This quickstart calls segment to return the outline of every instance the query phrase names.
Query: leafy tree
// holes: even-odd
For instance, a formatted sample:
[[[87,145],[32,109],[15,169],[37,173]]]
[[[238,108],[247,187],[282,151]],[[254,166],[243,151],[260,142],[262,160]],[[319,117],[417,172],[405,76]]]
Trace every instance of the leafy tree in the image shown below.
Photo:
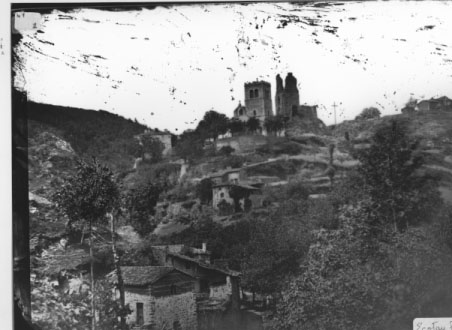
[[[177,155],[185,160],[185,161],[190,162],[202,156],[204,152],[203,147],[203,140],[200,134],[193,132],[183,133],[180,138],[175,147],[175,151]]]
[[[227,145],[220,148],[219,152],[224,155],[228,156],[236,150],[228,145]]]
[[[299,258],[306,252],[308,241],[308,231],[302,229],[301,221],[291,221],[286,215],[282,216],[277,212],[272,215],[263,219],[250,221],[250,240],[246,247],[242,265],[242,271],[243,275],[242,280],[243,286],[253,292],[269,295],[278,298],[288,277],[297,271],[299,263]]]
[[[373,202],[381,217],[394,226],[394,230],[404,230],[409,223],[414,224],[420,220],[434,208],[436,201],[440,200],[434,181],[418,172],[424,162],[421,154],[417,152],[418,142],[409,139],[406,127],[400,121],[394,121],[384,125],[378,129],[372,139],[372,144],[370,148],[358,154],[361,165],[358,170],[364,180],[366,188],[371,197]]]
[[[261,129],[261,125],[259,120],[255,117],[250,117],[246,123],[246,127],[249,132],[253,134],[260,130]]]
[[[141,134],[142,157],[144,161],[147,161],[146,155],[147,156],[148,155],[151,157],[148,161],[154,163],[158,162],[162,160],[162,153],[164,149],[164,145],[163,144],[159,139],[154,137],[151,135],[147,134],[143,134],[142,136]]]
[[[124,197],[125,201],[124,202],[129,214],[130,223],[135,230],[142,236],[145,236],[152,232],[155,227],[150,221],[150,217],[155,214],[155,207],[160,195],[163,191],[162,186],[147,182],[149,183],[142,184],[130,190]]]
[[[285,127],[285,120],[283,116],[279,115],[275,116],[273,116],[265,118],[264,126],[268,133],[279,134]]]
[[[206,112],[202,120],[198,124],[196,131],[205,138],[212,138],[216,142],[218,136],[226,133],[228,129],[229,121],[226,115],[219,113],[215,111],[211,110],[211,111]]]
[[[355,120],[365,120],[378,118],[382,115],[381,114],[380,110],[374,107],[370,107],[362,110],[360,114],[357,116],[356,116]]]
[[[197,197],[201,200],[201,203],[206,204],[212,203],[211,202],[213,197],[212,195],[212,191],[213,183],[211,179],[207,178],[205,178],[200,181],[196,188]]]
[[[244,122],[237,118],[232,118],[229,122],[228,126],[229,130],[231,133],[233,135],[244,132],[246,127],[246,125]]]
[[[91,290],[92,294],[91,301],[92,330],[96,329],[95,312],[95,304],[94,300],[95,296],[93,264],[93,232],[92,228],[94,223],[104,221],[107,212],[111,212],[118,200],[119,194],[118,188],[116,184],[113,180],[113,174],[108,167],[100,164],[94,159],[89,163],[78,161],[76,175],[66,180],[65,184],[55,193],[54,198],[58,206],[62,208],[69,218],[68,227],[71,228],[74,222],[81,222],[89,227],[90,266],[91,272]]]

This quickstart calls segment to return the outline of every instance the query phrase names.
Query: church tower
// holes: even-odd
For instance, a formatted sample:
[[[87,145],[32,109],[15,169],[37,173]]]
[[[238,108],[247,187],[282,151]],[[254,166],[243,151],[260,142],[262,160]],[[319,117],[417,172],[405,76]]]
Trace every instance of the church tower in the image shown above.
[[[244,90],[245,88],[245,101],[246,115],[249,117],[256,117],[262,122],[268,117],[272,116],[273,112],[272,110],[271,87],[270,83],[263,81],[254,81],[256,82],[245,83]]]

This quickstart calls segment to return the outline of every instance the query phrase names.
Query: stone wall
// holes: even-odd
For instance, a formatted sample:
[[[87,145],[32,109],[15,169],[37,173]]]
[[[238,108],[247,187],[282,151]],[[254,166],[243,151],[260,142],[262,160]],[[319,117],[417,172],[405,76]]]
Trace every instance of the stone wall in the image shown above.
[[[125,287],[125,303],[130,305],[129,306],[132,311],[132,313],[127,316],[127,323],[131,325],[136,324],[137,310],[137,303],[143,303],[143,308],[144,324],[151,324],[152,320],[152,297],[148,288],[141,288]]]
[[[210,287],[209,298],[212,298],[225,300],[229,300],[231,295],[231,284],[229,278],[230,277],[227,277],[227,281],[225,284],[215,285],[211,285]]]
[[[154,318],[153,325],[155,329],[173,329],[176,323],[180,324],[180,329],[185,330],[197,330],[197,312],[195,296],[192,292],[188,292],[182,294],[156,298],[153,299],[152,303],[154,310],[153,314]]]
[[[233,148],[236,153],[240,153],[251,152],[263,145],[267,144],[267,140],[265,136],[257,135],[242,135],[224,139],[217,141],[217,149],[220,149],[225,146],[229,146]]]

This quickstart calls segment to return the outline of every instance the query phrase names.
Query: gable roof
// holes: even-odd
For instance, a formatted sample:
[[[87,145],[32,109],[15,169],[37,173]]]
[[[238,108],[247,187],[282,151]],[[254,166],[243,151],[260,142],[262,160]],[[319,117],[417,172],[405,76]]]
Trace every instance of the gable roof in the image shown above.
[[[187,261],[194,263],[203,268],[206,269],[212,270],[226,275],[235,276],[240,276],[241,274],[242,273],[227,268],[223,268],[219,267],[216,265],[208,264],[200,260],[195,259],[178,253],[168,253],[169,256],[171,256]]]
[[[122,266],[121,269],[124,285],[137,286],[143,286],[154,283],[161,278],[176,269],[172,267],[160,266]],[[118,282],[117,281],[116,271],[112,271],[109,275],[114,282]]]

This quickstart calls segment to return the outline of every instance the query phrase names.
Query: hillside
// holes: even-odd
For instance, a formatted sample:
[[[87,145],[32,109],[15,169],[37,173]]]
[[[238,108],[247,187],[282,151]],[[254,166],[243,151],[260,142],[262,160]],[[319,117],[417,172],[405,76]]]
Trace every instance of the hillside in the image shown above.
[[[346,144],[345,135],[347,131],[350,139],[350,140],[355,147],[363,147],[370,142],[370,139],[375,130],[383,124],[394,119],[400,120],[406,124],[410,136],[420,141],[420,149],[424,156],[425,162],[425,168],[428,173],[438,176],[440,179],[440,190],[443,198],[452,204],[452,112],[436,111],[429,112],[417,112],[410,114],[401,114],[390,116],[386,116],[378,119],[346,121],[338,125],[332,131],[333,136],[337,139],[338,145],[344,147]]]
[[[136,147],[136,143],[134,136],[144,131],[147,127],[135,121],[104,111],[85,110],[81,109],[29,102],[27,106],[27,111],[29,123],[29,136],[32,138],[41,132],[46,131],[51,131],[68,142],[79,156],[86,157],[94,156],[103,162],[108,163],[111,168],[115,170],[126,170],[132,168]]]

